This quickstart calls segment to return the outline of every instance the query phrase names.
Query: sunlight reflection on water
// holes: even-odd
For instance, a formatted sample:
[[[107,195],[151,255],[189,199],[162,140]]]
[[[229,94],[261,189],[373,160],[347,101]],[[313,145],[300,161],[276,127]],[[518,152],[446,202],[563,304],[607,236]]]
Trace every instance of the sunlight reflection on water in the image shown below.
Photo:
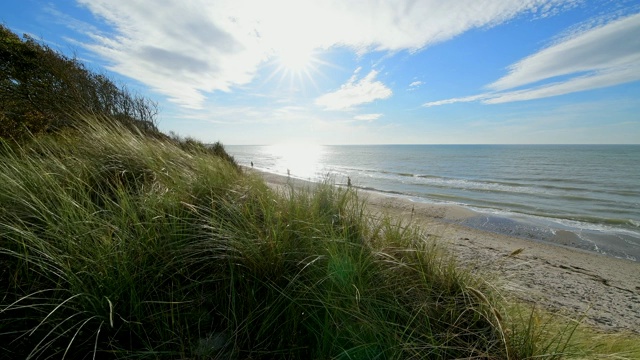
[[[321,145],[305,144],[280,144],[265,147],[263,151],[267,153],[272,158],[274,162],[275,171],[284,174],[290,173],[292,177],[307,179],[315,179],[321,176],[322,170],[321,162],[322,158],[325,153],[325,149]]]

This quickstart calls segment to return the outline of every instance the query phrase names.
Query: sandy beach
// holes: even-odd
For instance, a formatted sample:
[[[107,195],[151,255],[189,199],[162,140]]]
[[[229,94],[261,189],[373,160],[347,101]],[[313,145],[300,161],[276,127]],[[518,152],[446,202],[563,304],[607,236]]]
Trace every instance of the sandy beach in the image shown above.
[[[622,331],[640,332],[640,263],[611,257],[561,245],[507,236],[463,226],[461,222],[480,215],[473,211],[459,206],[422,203],[403,198],[362,190],[357,191],[362,200],[366,200],[371,216],[387,215],[422,228],[427,235],[443,243],[459,261],[473,272],[491,279],[492,284],[502,289],[502,294],[577,319],[584,317],[584,322],[607,332]],[[310,186],[308,182],[267,173],[259,173],[270,186],[281,189],[288,184],[296,186]],[[564,234],[557,234],[560,240]]]

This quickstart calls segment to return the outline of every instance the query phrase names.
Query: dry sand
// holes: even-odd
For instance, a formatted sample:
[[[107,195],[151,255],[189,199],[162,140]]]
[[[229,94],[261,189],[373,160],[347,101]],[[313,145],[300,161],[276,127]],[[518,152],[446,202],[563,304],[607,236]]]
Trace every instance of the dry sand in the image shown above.
[[[462,264],[476,273],[493,278],[494,284],[503,289],[502,293],[546,309],[563,313],[575,319],[585,317],[583,321],[606,331],[631,331],[640,334],[640,263],[606,256],[560,245],[496,234],[460,225],[460,221],[479,214],[460,206],[421,203],[398,197],[388,196],[378,193],[359,190],[359,195],[366,200],[372,216],[388,215],[419,226],[430,236],[444,243]],[[310,183],[277,175],[261,173],[266,182],[276,188],[284,185],[305,186]]]

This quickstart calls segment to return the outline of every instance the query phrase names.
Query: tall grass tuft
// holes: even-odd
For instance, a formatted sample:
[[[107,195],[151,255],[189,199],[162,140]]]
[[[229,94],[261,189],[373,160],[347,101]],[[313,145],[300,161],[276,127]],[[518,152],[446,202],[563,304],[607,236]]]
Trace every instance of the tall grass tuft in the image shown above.
[[[535,336],[535,329],[512,325],[515,318],[504,318],[491,288],[461,269],[418,229],[386,218],[374,220],[354,191],[325,184],[314,190],[291,188],[282,194],[270,189],[260,178],[240,172],[236,165],[207,151],[192,151],[170,138],[149,138],[117,124],[85,118],[78,129],[35,139],[21,148],[3,147],[0,157],[0,280],[4,294],[0,300],[0,350],[6,358],[22,359],[69,358],[160,358],[207,359],[216,358],[385,359],[430,358],[516,359],[540,356],[551,347]]]

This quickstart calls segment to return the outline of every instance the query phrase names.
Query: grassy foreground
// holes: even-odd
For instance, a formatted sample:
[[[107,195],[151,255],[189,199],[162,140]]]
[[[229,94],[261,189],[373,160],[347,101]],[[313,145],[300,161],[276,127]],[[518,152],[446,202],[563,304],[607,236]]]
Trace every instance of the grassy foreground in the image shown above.
[[[587,357],[594,354],[595,345],[574,345],[574,325],[551,326],[526,309],[522,317],[505,310],[488,285],[460,269],[433,243],[426,242],[418,229],[386,219],[373,221],[355,193],[324,184],[313,191],[292,189],[282,195],[268,188],[260,178],[242,173],[236,165],[195,145],[186,146],[167,139],[145,137],[114,123],[88,120],[79,129],[39,138],[19,148],[7,146],[0,147],[0,283],[3,288],[0,303],[0,351],[6,359],[42,358],[137,358],[204,359],[221,358],[362,359],[453,358],[504,359]]]

